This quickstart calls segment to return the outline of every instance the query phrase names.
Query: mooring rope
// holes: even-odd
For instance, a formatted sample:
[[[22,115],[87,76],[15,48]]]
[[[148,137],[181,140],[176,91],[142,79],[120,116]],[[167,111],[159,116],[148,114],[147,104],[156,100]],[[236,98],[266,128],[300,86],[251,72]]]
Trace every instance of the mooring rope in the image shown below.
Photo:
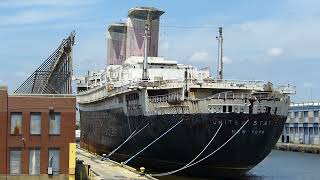
[[[222,148],[234,138],[245,126],[249,121],[248,119],[238,130],[238,131],[234,134],[224,143],[218,148],[214,151],[203,158],[199,160],[194,163],[192,162],[194,161],[202,154],[209,145],[214,138],[215,136],[214,136],[205,148],[205,149],[201,151],[199,155],[187,164],[184,166],[176,170],[163,173],[155,174],[150,174],[151,176],[158,177],[163,176],[170,175],[185,169],[193,166],[203,161],[214,154]],[[222,124],[222,122],[219,128],[219,130]],[[216,131],[216,133],[215,135],[218,133]]]
[[[218,129],[215,133],[214,135],[208,143],[200,153],[192,160],[190,162],[184,166],[184,167],[188,166],[195,161],[198,157],[202,155],[202,154],[207,148],[215,138],[218,133],[220,130],[222,126],[222,123],[221,123]],[[164,173],[169,175],[172,174],[173,174],[179,171],[181,168],[173,171],[168,172]],[[152,174],[152,176],[156,176],[159,174]],[[160,174],[165,174],[163,173],[162,173]],[[169,173],[171,174],[168,174]]]
[[[121,144],[115,149],[111,152],[108,154],[106,158],[108,158],[113,154],[119,149],[127,142],[138,134],[149,125],[149,123],[147,124],[137,132],[138,128],[130,134],[128,138]]]
[[[134,158],[141,153],[146,149],[149,147],[165,135],[173,129],[183,121],[185,119],[183,119],[181,120],[173,126],[160,136],[145,147],[137,153],[124,162],[122,163],[125,164],[126,164]]]

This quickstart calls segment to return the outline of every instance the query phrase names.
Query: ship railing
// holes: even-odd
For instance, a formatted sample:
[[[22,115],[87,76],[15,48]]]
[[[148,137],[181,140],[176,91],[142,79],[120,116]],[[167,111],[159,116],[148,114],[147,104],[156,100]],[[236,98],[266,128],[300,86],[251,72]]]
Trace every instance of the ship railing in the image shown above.
[[[78,93],[77,97],[80,102],[89,102],[99,100],[104,98],[110,96],[123,92],[129,89],[130,85],[123,85],[125,86],[113,87],[112,90],[110,90],[106,89],[109,87],[105,86],[102,86],[97,88],[91,89],[90,90]]]
[[[182,96],[181,93],[168,93],[170,94],[161,95],[153,96],[149,96],[148,98],[149,102],[155,103],[164,102],[173,102],[180,101],[182,100]]]
[[[125,85],[123,86],[115,87],[110,91],[108,91],[108,95],[111,95],[109,96],[123,92],[129,89],[130,85]]]
[[[226,92],[223,92],[215,94],[212,96],[205,99],[243,99],[241,100],[246,99],[265,100],[280,100],[280,99],[273,96],[269,93],[259,93],[255,94],[249,93],[242,93]]]
[[[82,91],[77,94],[77,96],[85,96],[85,95],[93,93],[98,91],[106,87],[104,86],[96,86],[98,87],[91,88],[85,91]]]
[[[247,84],[262,85],[266,84],[268,82],[261,80],[246,80],[230,79],[204,79],[204,82],[218,82],[227,83],[242,84]]]
[[[142,80],[135,84],[135,85],[147,87],[159,87],[174,88],[178,88],[182,87],[183,81],[176,79],[173,79],[169,80],[164,80],[148,81],[144,81]]]
[[[140,81],[139,85],[141,86],[143,84],[144,86],[153,87],[164,87],[162,86],[169,87],[181,87],[185,85],[187,85],[190,87],[194,86],[218,88],[233,88],[250,89],[254,89],[263,90],[267,82],[263,81],[239,80],[229,80],[209,79],[198,80],[196,79],[189,79],[185,80],[177,79],[172,79],[170,80],[149,81],[148,82],[144,81]]]
[[[251,89],[256,89],[263,90],[267,82],[263,81],[259,81],[243,80],[228,80],[210,79],[206,79],[204,80],[203,81],[202,86],[214,87],[219,88],[232,88]]]
[[[285,94],[296,94],[296,87],[288,84],[289,85],[285,85],[275,86],[274,89]]]

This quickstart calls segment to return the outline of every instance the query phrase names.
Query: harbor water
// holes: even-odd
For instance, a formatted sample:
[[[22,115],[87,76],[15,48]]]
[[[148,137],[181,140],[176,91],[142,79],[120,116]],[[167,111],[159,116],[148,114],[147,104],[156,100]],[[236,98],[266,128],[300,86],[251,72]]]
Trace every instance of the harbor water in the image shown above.
[[[233,180],[320,180],[319,168],[320,166],[320,154],[312,154],[306,153],[285,151],[273,150],[265,159],[243,177],[236,178]],[[163,177],[159,180],[208,180],[204,179],[185,177],[171,176],[169,177]],[[212,180],[221,180],[219,177]]]

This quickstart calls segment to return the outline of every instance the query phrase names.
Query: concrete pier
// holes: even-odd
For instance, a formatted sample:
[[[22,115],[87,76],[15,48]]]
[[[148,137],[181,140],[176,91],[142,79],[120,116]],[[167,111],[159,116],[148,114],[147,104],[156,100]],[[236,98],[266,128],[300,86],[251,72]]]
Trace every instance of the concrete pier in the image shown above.
[[[290,151],[301,152],[311,153],[318,154],[320,153],[320,145],[303,144],[284,143],[277,143],[275,147],[275,149],[282,150]]]
[[[76,153],[77,159],[85,161],[84,162],[84,164],[86,164],[90,165],[91,169],[94,173],[94,179],[97,180],[102,180],[106,179],[115,180],[125,179],[138,180],[156,180],[156,179],[146,174],[145,175],[141,175],[137,170],[131,167],[124,165],[122,166],[121,164],[111,160],[105,161],[101,161],[101,157],[90,153],[88,151],[78,148]]]

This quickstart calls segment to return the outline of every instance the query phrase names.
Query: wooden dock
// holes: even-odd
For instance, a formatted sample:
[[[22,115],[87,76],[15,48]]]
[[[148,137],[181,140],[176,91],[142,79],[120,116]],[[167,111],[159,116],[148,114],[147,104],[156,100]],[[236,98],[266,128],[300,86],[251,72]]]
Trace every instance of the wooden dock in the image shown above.
[[[125,165],[121,165],[120,163],[110,160],[105,161],[101,161],[101,157],[90,153],[87,151],[83,149],[77,148],[77,150],[76,155],[78,160],[83,160],[84,162],[82,163],[90,165],[90,167],[93,172],[94,176],[94,180],[118,180],[123,179],[138,180],[156,180],[156,179],[148,175],[147,174],[143,175],[135,169],[131,167]]]

